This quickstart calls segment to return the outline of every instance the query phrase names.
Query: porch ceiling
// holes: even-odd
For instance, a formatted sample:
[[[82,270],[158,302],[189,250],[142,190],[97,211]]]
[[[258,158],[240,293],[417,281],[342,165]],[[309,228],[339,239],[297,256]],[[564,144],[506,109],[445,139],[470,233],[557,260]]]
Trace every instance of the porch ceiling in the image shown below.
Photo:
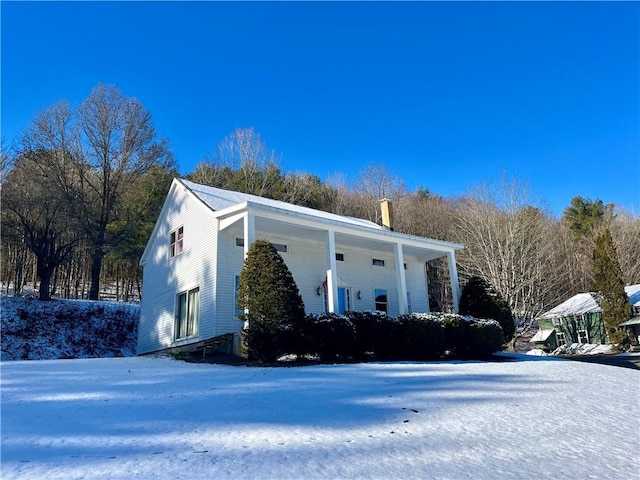
[[[325,244],[327,228],[320,227],[316,228],[291,222],[285,222],[267,217],[255,216],[254,223],[257,238],[263,235],[289,238],[295,240],[312,241]],[[392,238],[387,241],[369,238],[361,234],[351,234],[335,232],[336,251],[342,248],[352,248],[384,253],[390,255],[394,253],[394,242]],[[403,245],[403,256],[412,257],[422,261],[428,261],[445,256],[447,252],[427,247],[422,248],[414,245]],[[244,232],[242,219],[239,219],[224,229],[236,236],[242,237]]]

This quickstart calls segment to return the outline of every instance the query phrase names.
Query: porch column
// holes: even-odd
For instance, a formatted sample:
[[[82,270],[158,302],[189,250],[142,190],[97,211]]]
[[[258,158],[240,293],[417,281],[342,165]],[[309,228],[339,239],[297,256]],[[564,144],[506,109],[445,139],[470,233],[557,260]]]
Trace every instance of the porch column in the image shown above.
[[[404,314],[408,313],[406,278],[404,267],[403,247],[401,243],[395,243],[394,246],[395,259],[396,275],[399,314]]]
[[[452,294],[453,305],[454,309],[454,313],[458,313],[459,311],[460,288],[455,258],[455,251],[447,252],[448,268],[450,277]]]
[[[329,267],[326,273],[327,283],[327,292],[326,290],[328,310],[330,314],[339,311],[338,301],[337,268],[336,259],[335,236],[335,232],[332,230],[327,230],[326,251],[326,265]]]
[[[255,239],[255,234],[254,215],[249,211],[247,211],[243,218],[244,234],[244,257],[246,260],[250,246]]]

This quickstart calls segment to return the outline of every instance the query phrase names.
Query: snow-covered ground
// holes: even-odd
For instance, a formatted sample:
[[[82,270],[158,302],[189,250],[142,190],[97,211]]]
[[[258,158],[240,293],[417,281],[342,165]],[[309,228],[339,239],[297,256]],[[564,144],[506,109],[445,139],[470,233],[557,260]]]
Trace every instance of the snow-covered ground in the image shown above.
[[[504,356],[515,361],[497,362],[379,363],[278,368],[239,367],[185,363],[167,358],[125,358],[2,362],[1,473],[2,479],[321,479],[325,478],[390,479],[587,479],[638,479],[640,474],[640,371],[546,357]]]
[[[12,297],[0,296],[0,325],[2,333],[0,355],[1,360],[32,360],[74,358],[98,358],[135,355],[139,314],[139,304],[132,303],[58,299],[44,302],[26,297]]]

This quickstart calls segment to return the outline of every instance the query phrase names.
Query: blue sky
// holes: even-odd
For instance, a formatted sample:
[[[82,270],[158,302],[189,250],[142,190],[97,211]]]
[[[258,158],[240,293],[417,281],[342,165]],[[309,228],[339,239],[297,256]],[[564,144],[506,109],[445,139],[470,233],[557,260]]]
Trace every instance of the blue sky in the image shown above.
[[[1,84],[2,136],[9,144],[39,110],[63,97],[74,103],[81,102],[98,82],[117,85],[127,96],[138,97],[151,113],[158,133],[168,138],[184,175],[236,127],[254,127],[282,159],[283,170],[312,172],[324,179],[339,172],[354,180],[358,171],[375,161],[406,180],[409,189],[421,186],[444,196],[462,195],[475,183],[494,180],[503,172],[529,182],[534,200],[546,203],[552,212],[559,215],[575,195],[612,202],[640,215],[640,2],[577,2],[407,2],[227,3],[217,2],[1,2],[2,68]]]

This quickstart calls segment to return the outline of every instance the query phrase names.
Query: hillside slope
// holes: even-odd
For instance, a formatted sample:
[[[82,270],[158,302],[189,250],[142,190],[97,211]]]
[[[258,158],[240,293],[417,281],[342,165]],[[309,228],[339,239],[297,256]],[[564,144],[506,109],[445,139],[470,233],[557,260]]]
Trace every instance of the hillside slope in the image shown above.
[[[1,340],[0,360],[26,360],[119,357],[135,355],[139,312],[139,304],[66,300],[54,300],[47,302],[26,298],[0,296]]]

